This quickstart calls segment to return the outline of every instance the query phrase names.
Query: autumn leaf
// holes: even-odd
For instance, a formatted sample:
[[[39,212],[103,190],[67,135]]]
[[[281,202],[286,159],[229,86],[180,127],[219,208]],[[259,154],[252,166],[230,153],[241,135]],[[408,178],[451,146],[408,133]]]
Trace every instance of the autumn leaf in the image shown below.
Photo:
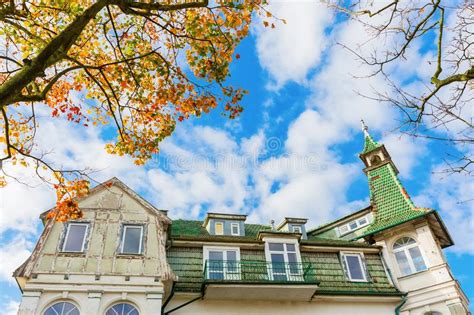
[[[0,74],[0,124],[2,139],[6,144],[7,151],[5,159],[17,166],[34,167],[42,172],[41,178],[56,189],[57,199],[56,210],[49,215],[59,221],[82,217],[76,200],[87,194],[89,183],[86,170],[68,170],[60,167],[62,161],[46,161],[42,159],[50,148],[41,148],[35,141],[36,130],[40,128],[35,117],[37,103],[49,106],[51,120],[61,118],[80,128],[115,128],[115,137],[104,147],[107,153],[131,157],[136,165],[143,165],[155,154],[159,153],[160,143],[174,132],[176,124],[192,117],[198,117],[217,108],[224,108],[224,117],[234,119],[244,110],[240,103],[247,91],[227,84],[232,58],[240,59],[240,55],[235,53],[235,48],[248,35],[252,18],[258,16],[273,18],[271,13],[265,10],[263,1],[224,2],[210,11],[206,2],[186,1],[174,8],[174,1],[165,1],[168,9],[162,11],[154,2],[118,1],[58,1],[30,0],[14,7],[15,14],[0,20],[0,41],[10,48],[0,51],[2,66],[7,72]],[[0,188],[6,184],[5,177],[0,169]],[[33,155],[32,147],[41,154]],[[264,21],[265,28],[270,26],[269,21]],[[5,8],[15,1],[5,3]]]

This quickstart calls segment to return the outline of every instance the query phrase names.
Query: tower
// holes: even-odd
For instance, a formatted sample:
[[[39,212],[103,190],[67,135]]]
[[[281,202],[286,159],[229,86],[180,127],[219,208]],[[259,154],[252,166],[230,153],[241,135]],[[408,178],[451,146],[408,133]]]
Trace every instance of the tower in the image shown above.
[[[362,120],[362,127],[364,135],[364,147],[359,156],[365,165],[364,172],[367,174],[370,191],[370,200],[374,216],[374,221],[365,232],[365,235],[369,235],[425,215],[433,209],[425,208],[416,208],[409,195],[397,176],[398,170],[393,162],[389,153],[383,144],[376,142],[368,132],[368,128]]]
[[[428,208],[416,207],[398,177],[398,171],[389,153],[383,144],[376,142],[369,133],[367,126],[362,122],[362,127],[364,135],[364,147],[359,156],[365,165],[364,172],[367,176],[370,190],[370,205],[373,217],[372,221],[360,235],[353,240],[364,239],[370,243],[381,246],[384,259],[388,273],[392,275],[393,282],[401,291],[406,293],[406,299],[403,303],[400,314],[404,315],[419,314],[468,314],[468,301],[457,281],[454,279],[442,249],[454,244],[441,218],[436,210]]]

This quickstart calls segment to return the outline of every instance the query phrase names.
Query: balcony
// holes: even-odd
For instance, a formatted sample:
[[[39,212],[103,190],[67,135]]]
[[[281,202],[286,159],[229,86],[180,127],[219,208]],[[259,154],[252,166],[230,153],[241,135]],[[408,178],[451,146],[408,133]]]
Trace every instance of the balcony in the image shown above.
[[[282,300],[310,300],[318,286],[318,281],[315,279],[313,266],[309,263],[298,263],[254,261],[224,261],[206,260],[203,273],[205,294],[205,298],[224,299],[255,299],[259,300],[274,299],[277,297]]]

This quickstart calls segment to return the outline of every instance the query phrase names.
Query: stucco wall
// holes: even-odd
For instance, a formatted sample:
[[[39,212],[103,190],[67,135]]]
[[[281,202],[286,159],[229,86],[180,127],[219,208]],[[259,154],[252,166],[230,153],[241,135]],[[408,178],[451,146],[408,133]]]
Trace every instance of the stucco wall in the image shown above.
[[[187,306],[172,313],[174,315],[192,314],[196,315],[205,314],[244,314],[248,315],[255,314],[269,314],[276,315],[280,314],[284,315],[293,314],[344,315],[350,314],[353,315],[393,315],[397,302],[386,302],[381,303],[374,301],[371,302],[349,301],[344,302],[332,301],[296,302],[286,302],[275,300],[273,301],[260,301],[244,300],[240,301],[230,300],[222,300],[218,301],[208,300],[199,300]],[[188,296],[187,298],[175,298],[166,309],[169,310],[190,300]]]
[[[56,222],[48,222],[43,235],[44,241],[35,251],[21,273],[20,280],[24,292],[19,310],[20,315],[42,314],[46,308],[57,302],[68,301],[76,305],[83,314],[104,314],[106,309],[117,302],[126,301],[133,304],[140,310],[140,314],[160,314],[165,285],[172,276],[166,257],[166,231],[167,219],[148,204],[139,199],[126,187],[115,185],[98,190],[79,202],[79,207],[83,210],[84,216],[80,221],[90,223],[86,248],[83,253],[62,253],[61,246],[67,224]],[[128,223],[144,225],[143,255],[123,255],[119,253],[122,229],[122,225]]]
[[[65,273],[72,274],[76,273],[101,275],[106,274],[147,275],[159,276],[166,272],[165,249],[166,236],[163,225],[155,215],[117,187],[113,186],[108,189],[82,200],[79,204],[84,214],[84,218],[78,221],[89,222],[89,230],[86,249],[84,253],[61,253],[60,248],[65,233],[67,223],[55,223],[39,255],[39,259],[32,272],[37,273]],[[118,251],[121,238],[122,227],[123,223],[144,224],[143,255],[120,255]]]

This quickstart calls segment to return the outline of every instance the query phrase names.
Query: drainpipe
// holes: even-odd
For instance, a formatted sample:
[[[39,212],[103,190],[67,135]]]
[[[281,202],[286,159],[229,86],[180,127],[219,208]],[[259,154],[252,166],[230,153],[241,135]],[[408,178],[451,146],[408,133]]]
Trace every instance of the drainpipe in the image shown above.
[[[203,298],[205,294],[206,285],[204,281],[201,286],[201,291],[199,296],[188,301],[170,310],[165,312],[163,307],[167,305],[164,305],[162,308],[162,314],[167,315],[188,305],[198,300]],[[165,304],[169,303],[168,302],[168,299],[167,301]]]
[[[165,314],[164,311],[166,307],[173,297],[174,296],[176,281],[174,281],[173,280],[171,289],[170,294],[163,305],[162,306],[161,311],[161,315]]]
[[[407,301],[407,295],[406,293],[402,295],[402,301],[396,306],[395,311],[395,315],[400,315],[400,311],[403,306],[404,306]]]

